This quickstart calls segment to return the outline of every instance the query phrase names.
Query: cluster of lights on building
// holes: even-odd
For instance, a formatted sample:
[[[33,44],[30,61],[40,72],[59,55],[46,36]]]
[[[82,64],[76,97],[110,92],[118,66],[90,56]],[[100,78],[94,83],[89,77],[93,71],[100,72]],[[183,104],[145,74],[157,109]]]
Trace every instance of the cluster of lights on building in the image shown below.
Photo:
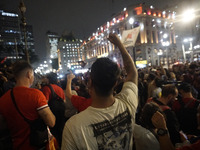
[[[140,26],[140,33],[137,41],[140,45],[145,44],[150,44],[159,45],[166,47],[176,43],[175,36],[173,29],[173,22],[176,16],[176,12],[165,11],[161,11],[156,9],[152,6],[148,7],[141,4],[142,5],[128,7],[126,8],[109,21],[108,21],[97,29],[88,39],[88,41],[84,41],[83,43],[86,53],[85,59],[87,62],[91,60],[91,65],[94,61],[93,57],[94,58],[104,57],[108,57],[112,59],[122,65],[122,61],[118,53],[115,52],[116,47],[107,40],[109,33],[115,33],[121,38],[123,30],[125,30]],[[163,51],[158,48],[158,55],[162,55]]]

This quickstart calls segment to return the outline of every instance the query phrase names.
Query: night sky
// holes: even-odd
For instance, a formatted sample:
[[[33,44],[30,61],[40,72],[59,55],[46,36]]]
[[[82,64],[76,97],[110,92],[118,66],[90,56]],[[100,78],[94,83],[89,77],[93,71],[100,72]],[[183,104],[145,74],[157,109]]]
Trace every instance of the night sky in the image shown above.
[[[44,59],[46,52],[46,37],[45,35],[47,30],[61,34],[64,32],[68,32],[73,31],[76,38],[82,38],[80,39],[86,38],[96,31],[96,29],[106,22],[107,20],[111,18],[113,14],[122,11],[124,7],[132,4],[136,4],[146,2],[146,4],[153,5],[158,8],[164,8],[167,4],[172,5],[173,0],[169,0],[166,2],[163,0],[24,0],[25,5],[27,9],[25,15],[27,19],[27,23],[33,26],[33,30],[35,42],[35,46],[36,52],[39,55],[40,59]],[[0,0],[0,9],[10,11],[14,11],[18,13],[18,8],[20,0]]]

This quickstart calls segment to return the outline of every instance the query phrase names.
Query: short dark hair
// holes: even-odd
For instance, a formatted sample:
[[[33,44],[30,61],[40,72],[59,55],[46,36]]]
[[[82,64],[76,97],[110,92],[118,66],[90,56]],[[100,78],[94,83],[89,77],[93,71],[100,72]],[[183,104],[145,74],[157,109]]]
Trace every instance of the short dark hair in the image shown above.
[[[162,87],[163,83],[163,82],[160,78],[156,77],[154,80],[156,87]]]
[[[93,64],[91,68],[91,72],[90,75],[92,83],[92,85],[94,88],[97,94],[97,95],[102,96],[109,96],[111,93],[114,86],[116,82],[119,78],[120,74],[120,70],[117,64],[108,58],[98,58]]]
[[[166,97],[171,94],[174,95],[176,95],[176,89],[177,89],[175,85],[171,84],[166,84],[168,85],[164,85],[162,88],[162,97]]]
[[[49,84],[57,84],[57,74],[52,72],[51,72],[47,74],[46,77],[49,81]]]
[[[188,83],[187,83],[183,82],[185,83],[180,84],[178,88],[178,90],[182,90],[187,93],[190,92],[191,92],[192,89],[190,84]]]
[[[26,70],[26,69],[33,70],[32,66],[26,61],[20,60],[22,61],[18,61],[13,64],[13,66],[12,70],[15,77],[15,78],[19,78],[20,77],[22,72]]]
[[[156,103],[152,102],[148,103],[146,103],[143,108],[142,111],[140,118],[141,125],[146,128],[150,130],[153,129],[155,129],[154,125],[153,125],[151,120],[153,115],[158,111],[162,113],[162,111]]]

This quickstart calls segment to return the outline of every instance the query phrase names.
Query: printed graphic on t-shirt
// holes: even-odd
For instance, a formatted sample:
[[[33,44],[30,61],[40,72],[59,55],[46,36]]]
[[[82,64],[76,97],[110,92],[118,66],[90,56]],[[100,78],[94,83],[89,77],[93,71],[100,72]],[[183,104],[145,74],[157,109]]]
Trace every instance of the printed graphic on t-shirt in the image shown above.
[[[94,133],[94,135],[96,138],[98,146],[98,149],[108,149],[106,150],[113,149],[129,149],[130,142],[132,134],[131,117],[131,116],[127,109],[126,111],[122,113],[117,116],[112,120],[106,120],[102,122],[95,124],[92,125]]]

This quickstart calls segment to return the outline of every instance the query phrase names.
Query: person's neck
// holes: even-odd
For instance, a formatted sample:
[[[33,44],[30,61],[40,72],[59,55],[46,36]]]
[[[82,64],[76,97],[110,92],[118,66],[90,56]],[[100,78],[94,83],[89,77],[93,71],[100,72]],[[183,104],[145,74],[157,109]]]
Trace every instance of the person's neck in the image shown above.
[[[194,98],[192,94],[193,93],[183,93],[182,96],[182,98]]]
[[[29,81],[23,80],[17,80],[15,87],[21,87],[19,86],[24,87],[28,87],[29,89],[30,86],[28,82]]]
[[[97,108],[106,108],[112,106],[114,104],[115,100],[114,96],[112,94],[110,95],[105,97],[101,97],[96,95],[91,96],[92,98],[92,102],[91,106]]]
[[[162,97],[158,100],[161,102],[166,105],[168,104],[168,102],[166,98]]]

